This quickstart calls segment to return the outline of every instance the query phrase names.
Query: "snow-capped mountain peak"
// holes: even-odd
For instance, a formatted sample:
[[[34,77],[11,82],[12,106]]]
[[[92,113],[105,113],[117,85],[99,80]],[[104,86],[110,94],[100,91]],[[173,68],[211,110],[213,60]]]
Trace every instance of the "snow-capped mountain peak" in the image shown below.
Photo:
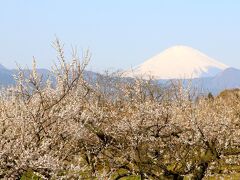
[[[228,66],[213,59],[204,54],[197,50],[190,47],[184,46],[175,46],[168,49],[144,62],[144,63],[129,70],[125,71],[124,75],[127,77],[138,77],[147,78],[152,77],[156,79],[188,79],[204,77],[210,77],[214,76],[218,73],[227,68]]]

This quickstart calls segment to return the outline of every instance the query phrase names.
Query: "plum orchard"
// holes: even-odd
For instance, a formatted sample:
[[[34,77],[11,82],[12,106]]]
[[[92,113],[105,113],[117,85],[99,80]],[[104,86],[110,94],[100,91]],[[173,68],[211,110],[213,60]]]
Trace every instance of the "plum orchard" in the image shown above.
[[[144,81],[139,79],[128,81],[119,77],[109,75],[95,77],[86,81],[83,74],[90,55],[86,53],[80,63],[78,56],[74,52],[71,63],[66,62],[61,44],[57,40],[54,44],[58,52],[59,65],[54,68],[53,72],[56,78],[56,82],[52,84],[50,80],[43,82],[41,76],[37,74],[35,62],[30,76],[24,74],[24,71],[20,71],[17,77],[17,83],[15,87],[2,89],[0,99],[0,177],[4,179],[34,178],[51,179],[120,179],[126,177],[137,177],[143,179],[183,179],[184,175],[195,179],[200,179],[215,175],[221,176],[227,174],[239,172],[240,136],[240,98],[236,96],[209,98],[204,97],[194,98],[187,88],[183,88],[180,84],[173,84],[167,88],[162,88],[150,80]]]

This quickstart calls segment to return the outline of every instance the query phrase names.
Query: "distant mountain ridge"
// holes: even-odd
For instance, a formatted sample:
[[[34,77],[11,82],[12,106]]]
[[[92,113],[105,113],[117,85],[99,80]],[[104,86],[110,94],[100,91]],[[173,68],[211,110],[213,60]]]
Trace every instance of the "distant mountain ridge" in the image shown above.
[[[197,90],[200,93],[208,93],[210,92],[215,95],[219,94],[220,92],[225,90],[228,89],[233,89],[240,88],[240,69],[238,69],[230,67],[220,72],[215,76],[211,77],[206,77],[190,79],[179,79],[167,80],[169,79],[163,80],[157,80],[161,85],[161,83],[165,84],[167,82],[176,81],[180,80],[183,81],[183,85],[186,86],[190,83],[193,89]]]
[[[14,84],[15,81],[13,77],[13,71],[6,68],[2,65],[0,63],[0,86],[3,86],[10,85]]]
[[[206,77],[190,79],[182,79],[185,83],[186,85],[189,81],[192,85],[192,87],[201,90],[201,91],[206,93],[211,92],[216,95],[217,94],[226,89],[229,89],[240,88],[240,70],[235,68],[230,67],[220,72],[216,75],[212,77]],[[14,81],[13,75],[18,73],[18,70],[14,69],[10,70],[6,68],[0,64],[0,87],[3,86],[7,86],[14,85],[15,83],[15,79]],[[46,81],[48,75],[52,74],[50,73],[52,72],[46,69],[37,69],[38,73],[43,75],[43,77]],[[87,80],[89,76],[91,78],[94,80],[99,74],[91,71],[85,71],[84,74]],[[161,83],[165,83],[164,84],[168,81],[171,81],[168,79],[157,80]],[[179,79],[174,79],[177,80]]]
[[[205,89],[206,89],[213,92],[219,92],[223,90],[228,89],[240,88],[240,70],[235,68],[228,68],[223,71],[219,73],[214,77],[209,79],[209,82],[206,82],[205,85]]]
[[[18,70],[16,69],[8,69],[4,67],[4,66],[0,64],[0,87],[7,86],[15,85],[16,82],[13,76],[18,74]],[[42,68],[38,68],[40,69],[37,69],[37,73],[41,75],[42,75],[43,81],[46,81],[49,76],[51,80],[55,81],[55,79],[52,73],[52,72],[47,69]],[[85,71],[84,74],[87,77],[91,77],[89,76],[96,77],[97,73],[90,71]],[[25,69],[26,70],[22,70],[25,72],[26,76],[28,76],[30,72],[29,70]]]

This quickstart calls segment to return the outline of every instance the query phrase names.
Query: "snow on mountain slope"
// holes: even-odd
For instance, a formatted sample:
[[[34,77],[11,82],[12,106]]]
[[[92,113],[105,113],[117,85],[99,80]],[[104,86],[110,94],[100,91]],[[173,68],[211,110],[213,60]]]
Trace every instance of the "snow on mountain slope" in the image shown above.
[[[124,77],[141,77],[146,79],[150,77],[150,76],[156,79],[188,79],[206,77],[210,77],[214,76],[218,73],[227,68],[228,66],[215,60],[196,50],[190,47],[184,46],[175,46],[168,49],[156,56],[146,61],[142,64],[138,66],[124,72]]]

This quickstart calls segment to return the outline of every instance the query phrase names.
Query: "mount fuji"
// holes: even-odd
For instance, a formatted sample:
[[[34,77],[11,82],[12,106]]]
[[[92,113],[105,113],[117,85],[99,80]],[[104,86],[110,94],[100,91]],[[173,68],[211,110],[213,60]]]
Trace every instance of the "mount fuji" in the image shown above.
[[[158,80],[163,79],[167,80],[170,79],[191,79],[216,76],[219,73],[228,68],[228,66],[213,59],[204,54],[197,50],[190,47],[184,46],[174,46],[151,58],[140,65],[128,70],[123,73],[125,77],[140,77],[144,79],[153,78]]]

